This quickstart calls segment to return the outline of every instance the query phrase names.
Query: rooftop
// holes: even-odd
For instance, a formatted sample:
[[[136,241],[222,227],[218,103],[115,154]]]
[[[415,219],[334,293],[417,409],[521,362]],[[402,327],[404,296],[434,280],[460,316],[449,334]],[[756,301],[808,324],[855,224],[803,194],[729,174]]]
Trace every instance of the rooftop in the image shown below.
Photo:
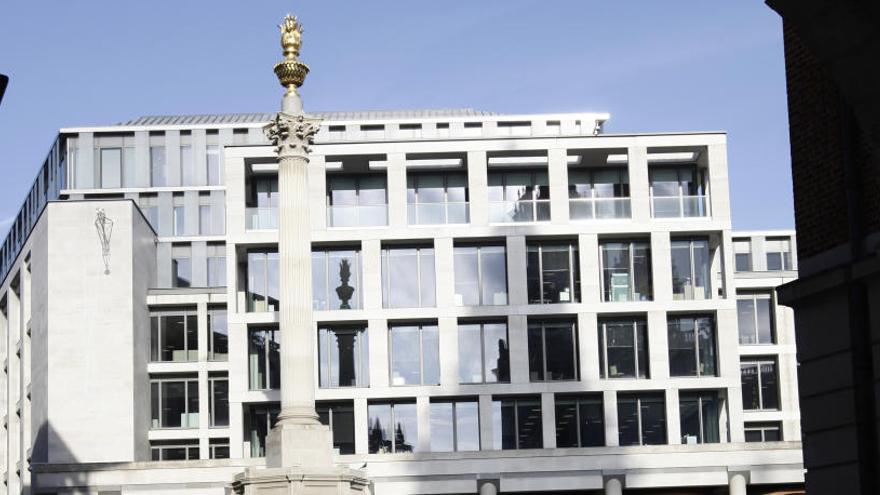
[[[497,116],[497,113],[465,108],[463,109],[438,109],[404,110],[352,111],[326,112],[309,112],[309,114],[324,120],[338,121],[353,120],[423,119],[428,118]],[[264,123],[269,121],[274,117],[275,113],[235,113],[233,114],[173,115],[144,116],[115,124],[119,126],[145,126],[188,125],[224,124],[239,123]]]

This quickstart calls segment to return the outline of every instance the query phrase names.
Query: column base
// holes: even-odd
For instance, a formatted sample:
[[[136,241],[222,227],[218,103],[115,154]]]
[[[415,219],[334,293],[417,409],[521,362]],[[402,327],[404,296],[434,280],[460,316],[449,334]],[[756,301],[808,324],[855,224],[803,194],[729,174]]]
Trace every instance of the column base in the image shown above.
[[[367,495],[371,493],[370,483],[363,471],[333,467],[326,469],[304,469],[297,467],[291,468],[276,468],[258,469],[250,468],[236,477],[232,484],[233,493],[240,495],[284,495],[288,494],[307,495]]]
[[[268,434],[266,440],[266,468],[278,468],[294,466],[308,470],[314,469],[325,470],[334,467],[334,450],[332,442],[332,433],[329,426],[319,424],[292,424],[279,421]]]

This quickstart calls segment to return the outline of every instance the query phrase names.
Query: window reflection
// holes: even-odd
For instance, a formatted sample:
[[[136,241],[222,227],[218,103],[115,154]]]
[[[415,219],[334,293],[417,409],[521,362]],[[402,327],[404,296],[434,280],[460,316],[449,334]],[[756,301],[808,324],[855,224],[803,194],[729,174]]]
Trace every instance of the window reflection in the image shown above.
[[[360,309],[362,304],[361,283],[360,250],[327,249],[313,251],[312,256],[313,286],[313,310],[333,310]]]
[[[572,242],[558,244],[554,243],[530,243],[527,248],[527,277],[529,304],[539,304],[577,302],[580,300],[580,279],[577,242]]]
[[[452,401],[443,401],[431,402],[430,409],[431,439],[431,452],[468,451],[474,451],[479,450],[479,425],[478,402],[474,400],[454,400]]]
[[[435,286],[434,249],[426,247],[383,249],[382,260],[383,308],[400,308],[431,307],[435,305]]]
[[[667,443],[666,428],[665,400],[662,394],[645,394],[618,394],[618,430],[620,446],[639,445],[661,445]]]
[[[418,439],[417,426],[416,404],[407,402],[377,403],[368,403],[368,443],[369,453],[398,453],[413,452]]]
[[[515,398],[503,398],[493,400],[493,428],[494,436],[493,443],[496,450],[543,448],[543,438],[541,404],[539,397],[517,397]]]
[[[356,327],[325,327],[319,329],[318,337],[319,365],[319,382],[321,387],[364,387],[369,385],[368,341],[366,328]]]
[[[598,394],[594,395],[559,395],[555,396],[556,424],[556,442],[558,448],[603,446],[605,442],[604,419],[602,396]]]
[[[603,300],[616,302],[623,301],[647,301],[652,300],[651,250],[648,242],[640,241],[630,241],[626,242],[604,242],[600,244],[602,267]]]
[[[459,379],[461,383],[481,383],[510,382],[509,370],[510,364],[507,329],[506,323],[470,323],[468,324],[459,324]]]
[[[504,246],[459,246],[454,248],[455,303],[459,306],[492,305],[507,305],[507,287],[506,254]]]

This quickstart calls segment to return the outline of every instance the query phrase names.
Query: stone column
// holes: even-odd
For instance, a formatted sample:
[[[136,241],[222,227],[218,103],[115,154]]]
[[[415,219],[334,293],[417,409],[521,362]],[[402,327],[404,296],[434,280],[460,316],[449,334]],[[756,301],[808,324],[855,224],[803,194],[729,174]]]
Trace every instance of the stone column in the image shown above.
[[[622,483],[620,478],[614,477],[607,477],[604,482],[604,495],[623,495],[623,488]]]
[[[746,473],[740,472],[734,472],[729,474],[729,495],[747,495],[747,482]]]

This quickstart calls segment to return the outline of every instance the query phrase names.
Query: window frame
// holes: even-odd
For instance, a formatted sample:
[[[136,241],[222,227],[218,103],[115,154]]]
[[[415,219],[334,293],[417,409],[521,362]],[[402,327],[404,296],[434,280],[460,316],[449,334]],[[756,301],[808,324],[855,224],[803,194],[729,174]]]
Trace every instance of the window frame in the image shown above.
[[[408,216],[407,218],[409,226],[435,225],[466,225],[470,223],[470,213],[469,208],[470,198],[469,185],[467,173],[453,172],[449,173],[441,172],[427,172],[425,173],[407,173]],[[419,180],[426,177],[441,177],[443,182],[443,201],[439,202],[421,202],[419,194]],[[419,219],[419,205],[443,205],[444,218],[444,222],[439,224],[433,223],[422,223]],[[449,201],[449,182],[452,177],[464,179],[464,188],[465,202]],[[464,222],[450,222],[450,205],[459,205],[464,204],[464,214],[465,218]],[[411,193],[414,201],[410,201],[410,191]]]
[[[782,403],[781,390],[779,380],[779,370],[778,359],[774,357],[751,356],[740,361],[740,366],[741,376],[740,383],[744,394],[745,388],[742,383],[742,372],[745,367],[753,367],[757,369],[756,377],[757,393],[759,408],[755,409],[746,407],[745,401],[743,401],[743,410],[752,412],[771,411],[782,411]],[[777,403],[776,407],[770,408],[766,407],[765,403],[763,387],[763,380],[761,370],[761,365],[771,364],[773,367],[773,373],[775,376],[776,399]]]
[[[564,304],[581,302],[581,284],[578,241],[534,241],[527,244],[526,249],[527,295],[529,304]],[[549,248],[559,248],[563,247],[567,250],[568,258],[568,282],[571,289],[570,301],[559,301],[545,300],[544,279],[545,273],[544,268],[544,249]],[[537,250],[538,265],[537,269],[539,293],[537,299],[529,290],[528,280],[530,268],[528,265],[529,253],[534,252],[533,248]]]
[[[780,421],[757,421],[755,422],[744,422],[745,443],[760,443],[784,441],[783,428]],[[748,432],[758,432],[762,439],[755,441],[748,440]],[[768,431],[772,431],[774,430],[777,432],[779,440],[767,440],[766,436]]]
[[[97,154],[99,161],[99,173],[97,179],[99,183],[98,186],[99,189],[114,189],[126,187],[125,176],[125,163],[123,146],[110,146],[106,147],[100,147]],[[118,152],[118,185],[109,186],[105,184],[105,173],[104,153],[114,151]]]
[[[200,405],[201,399],[199,392],[199,382],[198,377],[186,376],[170,376],[168,377],[150,377],[151,398],[154,392],[158,391],[156,398],[159,417],[154,419],[152,416],[152,403],[151,406],[151,425],[150,430],[187,430],[198,429],[200,420],[201,420],[198,405],[195,412],[189,410],[190,394],[190,385],[195,383],[196,399]],[[184,409],[183,413],[186,418],[186,424],[181,420],[181,426],[165,426],[162,424],[164,399],[163,398],[163,383],[183,383],[184,396],[183,397]],[[194,426],[190,425],[190,421],[193,414],[196,415]]]
[[[327,212],[327,228],[356,228],[379,228],[388,226],[388,179],[387,174],[382,173],[356,174],[344,174],[327,174],[326,179],[326,183],[325,204]],[[354,180],[354,186],[355,204],[351,205],[334,205],[332,197],[333,188],[332,187],[333,181],[342,178]],[[361,184],[364,179],[379,177],[384,181],[383,191],[384,195],[384,203],[361,203],[362,188]],[[361,221],[362,208],[367,207],[376,207],[381,205],[383,207],[384,219],[384,223],[380,224],[365,223]],[[343,207],[353,208],[356,219],[353,225],[334,225],[334,208]]]
[[[199,361],[198,354],[199,327],[198,318],[198,311],[195,309],[182,308],[178,309],[155,309],[150,312],[151,326],[151,345],[150,358],[149,362],[159,363],[188,362],[195,362]],[[183,330],[183,338],[184,346],[182,350],[187,359],[183,360],[165,360],[161,359],[162,351],[164,347],[164,339],[162,338],[164,325],[164,319],[168,317],[182,317],[184,325]],[[190,349],[189,332],[190,328],[190,318],[196,318],[196,325],[194,333],[196,338],[196,345],[194,349]],[[152,320],[157,319],[156,333],[153,335]],[[195,357],[190,359],[192,353],[195,353]]]
[[[355,454],[355,446],[357,433],[356,431],[356,424],[354,408],[354,404],[352,400],[316,401],[316,411],[319,416],[319,420],[330,428],[333,439],[333,447],[339,450],[341,455]],[[346,447],[345,452],[339,445],[343,442],[337,442],[337,431],[335,427],[335,416],[339,414],[338,410],[343,407],[350,410],[351,418],[351,438],[346,440],[345,445],[350,445],[350,448]],[[322,418],[322,413],[326,408],[327,422],[325,424]]]
[[[776,306],[773,293],[765,291],[756,290],[754,291],[738,291],[736,294],[736,300],[738,305],[740,300],[752,302],[752,309],[751,313],[753,317],[754,329],[754,342],[743,342],[742,337],[743,333],[739,323],[739,317],[740,311],[739,307],[737,308],[738,326],[738,341],[739,345],[776,345],[778,339],[776,319]],[[766,299],[769,304],[770,342],[761,342],[760,335],[760,323],[758,307],[758,300]]]
[[[433,446],[430,447],[430,452],[477,452],[481,450],[482,446],[482,441],[480,429],[480,407],[478,398],[441,398],[430,401],[430,409],[433,411],[434,404],[451,404],[451,410],[452,446],[452,450],[435,450]],[[477,413],[477,428],[476,449],[462,449],[459,440],[459,431],[461,428],[458,413],[458,408],[460,404],[471,404],[476,405]],[[434,438],[433,432],[436,424],[431,420],[431,415],[429,412],[429,426],[432,433],[431,439]]]
[[[245,292],[247,312],[256,313],[277,312],[280,308],[280,274],[278,277],[277,298],[273,304],[271,301],[271,263],[276,263],[276,270],[280,265],[280,255],[278,249],[263,248],[248,250],[245,255],[246,274],[245,275]],[[252,256],[259,256],[255,263],[259,269],[253,273],[260,273],[263,281],[262,294],[254,292],[251,282],[251,260]],[[265,304],[265,309],[259,309],[257,308]],[[259,299],[260,294],[265,300]]]
[[[544,413],[542,401],[540,395],[518,395],[514,396],[492,396],[493,409],[492,415],[493,431],[497,425],[497,432],[493,432],[493,446],[494,450],[525,450],[544,449],[543,432]],[[531,403],[536,404],[539,412],[537,416],[539,423],[535,429],[537,433],[538,446],[522,446],[520,431],[521,425],[519,415],[521,403]],[[503,410],[505,402],[509,403],[513,402],[514,420],[514,428],[516,432],[515,448],[504,448],[503,433]],[[497,423],[496,420],[496,411],[497,413]],[[529,404],[523,404],[525,407]]]
[[[481,344],[480,351],[481,381],[475,382],[461,380],[461,360],[459,360],[459,385],[477,384],[510,383],[510,370],[509,353],[510,339],[509,326],[507,321],[491,321],[463,322],[459,321],[457,325],[457,330],[460,336],[461,326],[478,326]],[[488,363],[486,361],[487,355],[486,348],[487,344],[486,339],[486,325],[497,325],[503,323],[505,330],[505,341],[508,351],[508,360],[506,373],[507,379],[505,382],[499,379],[495,381],[487,381],[490,371]],[[459,357],[461,354],[461,345],[459,342]]]
[[[647,320],[639,317],[605,317],[598,319],[598,331],[600,359],[599,363],[601,379],[623,380],[628,379],[651,379],[650,366],[650,333],[648,327]],[[610,364],[608,357],[608,352],[607,323],[615,323],[627,322],[632,324],[633,338],[633,348],[634,370],[633,376],[611,376],[609,372]],[[639,343],[643,338],[644,342],[645,354],[644,358],[645,364],[644,376],[642,376],[640,365]],[[643,328],[644,335],[640,336],[640,323]]]
[[[555,421],[557,448],[585,448],[607,446],[607,441],[605,433],[604,399],[601,393],[569,394],[554,394],[554,410],[557,411]],[[602,439],[600,444],[596,445],[584,445],[582,431],[583,421],[581,417],[581,404],[586,403],[595,406],[597,405],[602,413],[601,417],[602,429]],[[560,446],[559,419],[558,409],[561,405],[565,406],[565,402],[570,402],[574,403],[575,415],[574,419],[576,427],[575,431],[576,445],[572,446]]]
[[[723,400],[721,396],[717,391],[697,390],[679,390],[679,417],[681,437],[681,442],[684,446],[689,444],[685,442],[684,427],[684,417],[681,413],[683,403],[696,401],[698,415],[699,434],[697,437],[697,444],[709,444],[720,443],[722,436],[721,413],[723,406]],[[716,425],[718,437],[715,441],[706,441],[707,424],[704,418],[704,401],[714,400],[718,416],[714,419],[719,423]]]
[[[269,327],[264,328],[258,327],[248,328],[248,390],[254,391],[265,390],[276,390],[280,389],[280,368],[281,364],[280,349],[282,344],[280,340],[281,335],[280,329]],[[257,382],[254,373],[254,369],[251,364],[251,350],[253,346],[253,339],[251,335],[257,332],[265,332],[268,334],[260,358],[264,365],[265,373],[263,379],[259,380],[261,386],[254,389],[253,384]],[[279,384],[274,383],[271,363],[273,359],[272,354],[271,344],[277,345],[278,356],[277,360],[278,364],[277,376]],[[259,370],[259,363],[257,363],[257,373]]]
[[[532,358],[532,347],[527,345],[527,351],[529,363],[529,371],[530,383],[553,382],[580,381],[580,370],[578,330],[576,320],[560,319],[537,319],[528,322],[527,327],[527,342],[529,342],[533,330],[540,330],[541,334],[541,361],[542,369],[540,373],[541,378],[533,379],[531,366]],[[561,327],[563,324],[567,326],[571,337],[572,347],[572,361],[573,365],[572,374],[572,378],[562,378],[554,379],[548,371],[547,346],[547,326]]]
[[[151,459],[156,462],[166,462],[175,460],[163,459],[163,453],[169,449],[185,449],[186,453],[186,460],[196,460],[200,459],[200,451],[198,439],[193,440],[181,439],[182,440],[151,441],[150,444]],[[155,458],[158,452],[158,459]]]
[[[610,219],[614,220],[631,218],[631,189],[629,179],[628,166],[602,166],[598,167],[582,166],[570,166],[568,170],[568,190],[569,214],[572,221],[582,221]],[[596,194],[597,175],[602,172],[612,172],[617,174],[617,181],[612,183],[600,182],[598,184],[613,184],[614,196],[600,196]],[[626,211],[627,215],[611,216],[596,214],[600,211],[596,204],[610,199],[615,206],[614,211],[617,211],[617,205],[621,205],[619,209]],[[590,217],[573,215],[572,206],[579,203],[590,205]],[[589,187],[589,196],[582,196],[577,193],[577,188],[580,185]],[[579,183],[575,177],[583,173],[588,183]],[[616,194],[619,187],[621,195]]]
[[[227,308],[209,307],[207,311],[206,323],[208,335],[208,361],[224,362],[229,360],[229,339],[228,312]],[[226,345],[227,353],[217,353],[214,348],[215,342],[214,321],[222,314],[221,320],[225,321],[226,337],[227,341]],[[215,357],[223,355],[222,359]]]
[[[681,284],[685,292],[679,293],[675,293],[675,277],[673,272],[672,287],[673,300],[709,300],[713,299],[712,284],[712,247],[708,238],[680,238],[678,239],[671,239],[670,247],[670,251],[674,250],[676,243],[680,245],[686,243],[688,248],[689,274],[691,282],[690,286],[693,293],[693,297],[687,297],[687,284]],[[705,252],[707,264],[705,272],[705,285],[702,299],[696,297],[697,291],[697,287],[695,281],[697,277],[697,267],[695,254],[698,248],[696,243],[705,243]]]
[[[459,304],[456,297],[455,306],[459,307],[476,306],[505,306],[509,304],[509,300],[510,290],[507,264],[508,260],[506,246],[502,244],[479,244],[475,245],[461,245],[453,247],[453,296],[462,296],[462,302]],[[486,278],[483,268],[484,263],[483,258],[483,250],[487,248],[500,249],[504,257],[504,283],[505,281],[504,303],[500,304],[490,303],[483,300],[484,287]],[[476,253],[477,267],[476,266],[478,304],[474,305],[468,305],[464,303],[464,295],[456,293],[455,268],[455,260],[456,250],[475,249]]]
[[[545,168],[531,168],[520,170],[494,170],[490,168],[487,174],[487,189],[494,187],[501,187],[503,200],[493,201],[490,196],[487,200],[490,225],[498,225],[532,223],[549,223],[552,218],[551,196],[549,186],[549,169]],[[493,205],[507,205],[513,203],[517,205],[524,203],[531,205],[531,220],[493,220]],[[529,185],[531,192],[529,199],[520,199],[510,200],[506,199],[508,195],[509,179],[512,174],[529,174]],[[538,179],[542,176],[547,182],[547,198],[540,197],[540,185]],[[539,214],[540,205],[546,205],[546,218],[541,218],[543,213]],[[492,185],[493,177],[500,177],[500,185]]]
[[[149,151],[150,173],[150,187],[168,187],[168,174],[167,151],[166,146],[162,145],[151,145]]]
[[[367,388],[370,386],[369,367],[369,329],[367,325],[354,325],[350,324],[340,325],[334,325],[320,324],[318,328],[318,341],[317,345],[318,353],[318,389],[327,389]],[[324,347],[325,343],[321,332],[330,332],[335,334],[339,332],[356,334],[359,350],[354,351],[354,362],[355,384],[349,385],[332,384],[333,373],[331,371],[333,367],[332,353],[329,344]]]
[[[623,240],[608,239],[599,242],[600,265],[599,268],[600,284],[602,295],[602,302],[611,302],[615,303],[624,302],[645,302],[654,300],[653,270],[654,264],[650,240],[639,239]],[[606,267],[606,255],[607,247],[612,244],[627,245],[629,288],[628,299],[623,301],[612,300],[612,286],[609,280],[609,286],[606,290],[606,271],[610,269]],[[642,248],[646,248],[647,272],[648,279],[646,283],[651,292],[644,299],[636,298],[636,288],[639,284],[636,279],[636,257],[635,252],[637,247]]]
[[[389,381],[389,385],[393,387],[418,386],[440,386],[440,367],[439,328],[437,322],[427,322],[409,323],[397,322],[395,323],[389,322],[387,336]],[[394,348],[393,344],[394,340],[393,333],[395,329],[399,330],[405,328],[416,328],[418,332],[419,348],[419,383],[394,383],[395,361]],[[436,352],[438,368],[436,371],[437,383],[426,383],[425,362],[425,348],[426,344],[425,335],[426,330],[431,331],[436,334],[436,340],[437,348]]]
[[[651,218],[668,219],[699,218],[707,218],[712,216],[711,209],[709,175],[708,170],[694,162],[684,162],[682,163],[674,163],[649,165],[649,191]],[[655,182],[653,175],[656,170],[672,170],[676,171],[677,194],[669,196],[659,196],[655,194],[654,187]],[[678,215],[658,216],[656,212],[656,198],[678,198]],[[703,211],[703,215],[686,215],[685,198],[701,198],[701,204]],[[683,172],[689,174],[698,194],[692,194],[684,189]]]
[[[205,164],[206,168],[206,184],[209,186],[218,186],[222,185],[221,171],[222,167],[220,152],[220,144],[206,144],[206,160]],[[212,180],[212,156],[216,156],[216,181]]]
[[[208,401],[209,411],[209,428],[230,428],[230,409],[229,398],[229,380],[228,376],[209,376],[208,381],[209,403]],[[226,406],[225,404],[227,420],[225,424],[219,424],[216,419],[216,413],[218,410],[218,400],[215,394],[218,382],[225,382],[226,390]]]
[[[367,446],[369,454],[397,454],[418,452],[419,449],[418,444],[420,435],[418,422],[418,411],[416,402],[412,400],[398,400],[379,400],[367,402]],[[391,451],[384,452],[380,449],[375,452],[371,452],[370,439],[370,430],[371,426],[370,422],[371,416],[369,410],[370,406],[389,406],[390,413],[389,415],[391,430]],[[416,431],[415,434],[415,440],[411,445],[411,451],[403,450],[398,452],[396,428],[399,424],[396,420],[396,414],[395,410],[397,405],[409,405],[414,406]]]
[[[387,246],[382,248],[381,255],[381,263],[382,303],[383,309],[412,308],[419,308],[436,307],[437,294],[436,259],[435,249],[433,245],[411,246]],[[418,302],[416,306],[406,306],[392,305],[394,289],[391,276],[391,263],[394,258],[391,252],[397,250],[412,250],[416,250],[416,282]],[[422,290],[423,275],[422,258],[431,258],[431,267],[430,276],[433,280],[433,293],[428,297]]]
[[[718,342],[717,321],[714,314],[667,314],[667,342],[671,342],[671,336],[673,331],[672,320],[691,320],[693,324],[694,345],[693,350],[695,369],[695,375],[682,375],[673,373],[673,358],[672,354],[673,350],[672,346],[668,344],[668,356],[670,367],[670,378],[691,378],[714,377],[718,377]],[[700,327],[697,322],[702,319],[707,319],[711,322],[712,340],[713,347],[712,352],[713,359],[712,368],[715,372],[711,374],[703,372],[702,367],[700,339],[699,337]]]
[[[326,290],[321,294],[320,298],[315,298],[314,269],[313,272],[313,311],[344,311],[362,309],[363,305],[363,265],[360,246],[356,247],[339,247],[329,248],[313,247],[311,254],[311,268],[314,264],[316,255],[321,255],[322,259],[324,277],[321,282]],[[330,281],[330,266],[329,261],[333,252],[346,253],[351,252],[355,266],[351,268],[351,278],[355,280],[347,286],[354,288],[354,292],[352,296],[349,300],[349,308],[331,308],[330,304],[333,299],[331,295],[332,288]],[[315,307],[318,302],[326,303],[326,308]]]
[[[620,405],[622,398],[624,401],[635,400],[638,437],[638,446],[653,445],[666,445],[670,442],[668,438],[669,434],[668,415],[666,400],[662,390],[658,392],[653,391],[647,392],[630,392],[617,395],[618,415],[618,444],[621,446],[632,446],[629,444],[623,444],[620,440],[623,430],[619,427],[623,422],[621,420]],[[655,402],[661,404],[663,410],[662,421],[663,419],[664,438],[662,443],[645,443],[644,423],[642,409],[642,401]]]

